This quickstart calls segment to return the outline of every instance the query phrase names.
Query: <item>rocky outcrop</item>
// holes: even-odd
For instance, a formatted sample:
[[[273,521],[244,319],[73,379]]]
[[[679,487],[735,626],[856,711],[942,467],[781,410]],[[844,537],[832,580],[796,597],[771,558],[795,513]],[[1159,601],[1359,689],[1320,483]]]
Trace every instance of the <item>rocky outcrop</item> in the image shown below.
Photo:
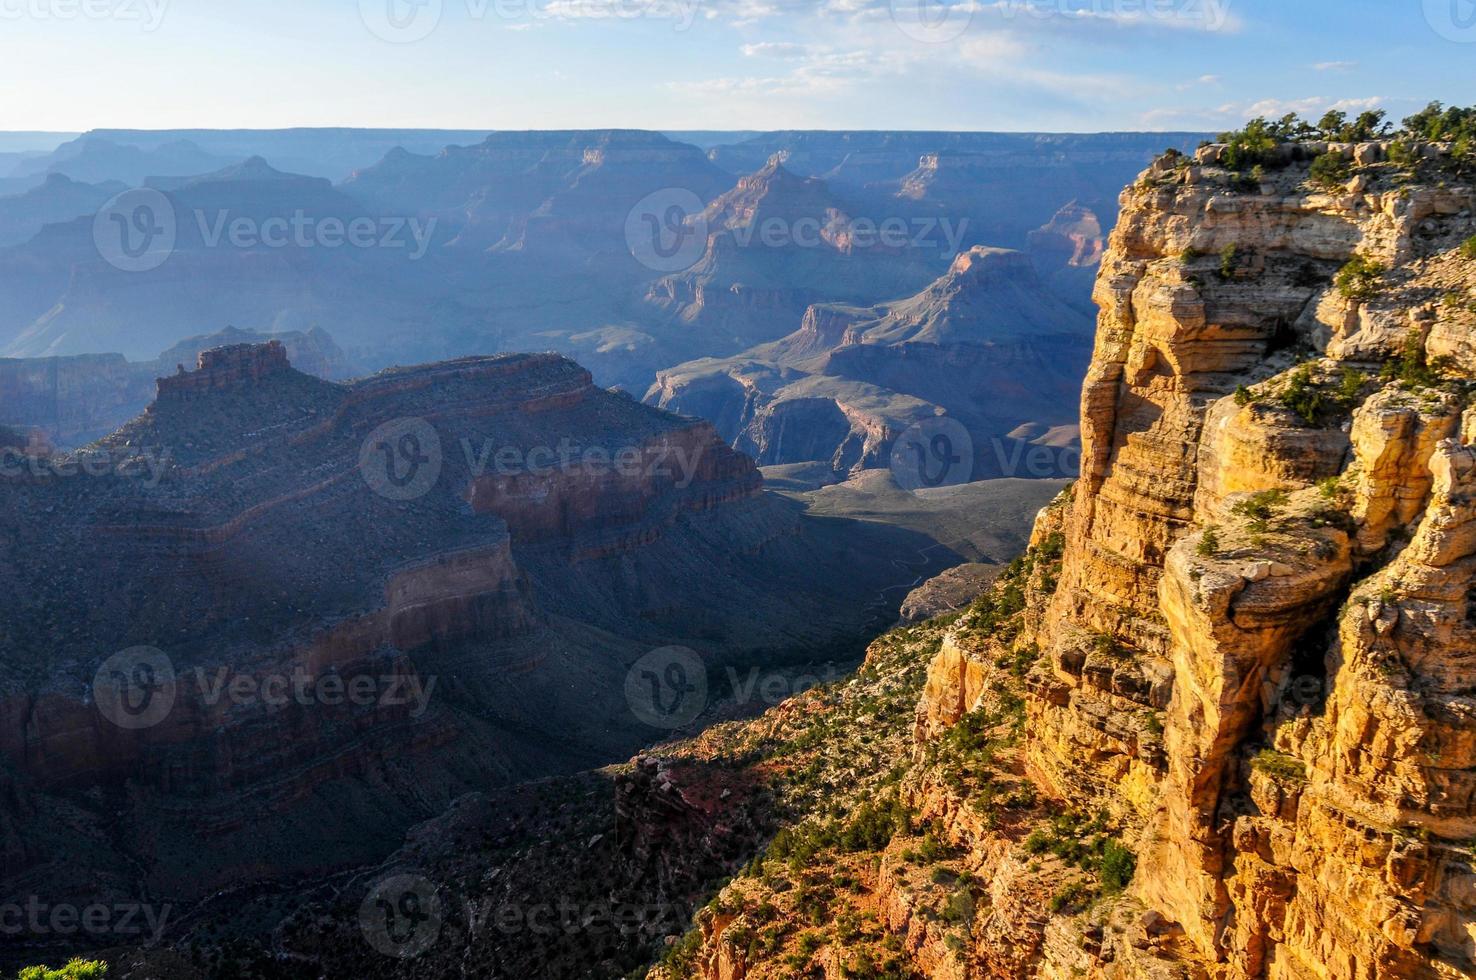
[[[943,572],[914,589],[903,602],[901,610],[901,623],[919,622],[959,610],[985,591],[990,583],[1002,570],[1002,566],[976,563],[966,563]]]
[[[275,373],[288,371],[290,367],[285,349],[280,341],[273,340],[261,345],[235,345],[211,349],[201,353],[195,370],[187,372],[181,365],[176,376],[158,379],[157,399],[179,400],[207,394],[213,391],[250,386]]]
[[[1212,148],[1196,162],[1165,157],[1129,192],[1098,281],[1099,341],[1083,395],[1084,471],[1070,519],[1061,585],[1040,636],[1046,670],[1031,699],[1031,761],[1053,794],[1091,798],[1139,815],[1146,831],[1132,892],[1185,932],[1181,956],[1213,976],[1344,977],[1455,975],[1473,963],[1458,925],[1472,917],[1442,891],[1471,813],[1463,793],[1443,794],[1453,824],[1439,831],[1414,787],[1463,785],[1469,760],[1429,750],[1430,724],[1407,713],[1429,685],[1444,686],[1460,641],[1418,625],[1396,634],[1403,604],[1429,601],[1409,570],[1415,555],[1443,552],[1424,528],[1460,519],[1441,514],[1441,482],[1459,470],[1458,410],[1449,385],[1421,369],[1433,323],[1415,311],[1452,283],[1476,281],[1453,248],[1472,233],[1472,188],[1419,183],[1399,191],[1376,166],[1342,191],[1315,191],[1289,154],[1250,193],[1229,187]],[[1068,666],[1083,648],[1111,649],[1172,683],[1167,703],[1095,690]],[[1104,737],[1133,712],[1161,710],[1165,763],[1137,780],[1132,745]],[[1406,637],[1427,652],[1420,667],[1356,668],[1380,655],[1378,637]],[[1332,279],[1356,254],[1380,265],[1377,288],[1358,295]],[[1447,337],[1465,313],[1433,314]],[[1439,576],[1464,593],[1469,581]]]
[[[304,373],[331,380],[342,380],[357,373],[351,361],[321,327],[270,335],[229,327],[219,332],[185,339],[151,361],[129,362],[120,354],[0,359],[0,421],[38,431],[46,443],[64,449],[83,445],[110,433],[143,411],[157,392],[156,378],[186,374],[186,367],[195,368],[202,352],[225,346],[279,342],[291,364]],[[180,382],[187,386],[199,381]]]

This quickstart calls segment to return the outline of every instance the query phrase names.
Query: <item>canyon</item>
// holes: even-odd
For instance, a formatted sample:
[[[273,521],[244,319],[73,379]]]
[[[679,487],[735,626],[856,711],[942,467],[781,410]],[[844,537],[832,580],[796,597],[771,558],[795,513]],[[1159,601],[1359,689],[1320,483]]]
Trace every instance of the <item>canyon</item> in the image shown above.
[[[1082,393],[1083,476],[1037,515],[1030,548],[963,611],[901,627],[874,641],[858,673],[797,695],[754,719],[737,719],[522,797],[473,797],[412,833],[385,863],[319,895],[310,912],[258,951],[376,975],[626,975],[713,980],[771,977],[1452,978],[1476,972],[1471,739],[1472,423],[1469,339],[1476,327],[1476,192],[1447,145],[1378,140],[1358,144],[1301,140],[1272,147],[1252,180],[1226,167],[1228,145],[1160,157],[1128,188],[1097,279],[1098,338]],[[376,889],[409,879],[438,898],[438,915],[404,959],[386,958],[364,941],[357,910]],[[525,926],[480,932],[499,912],[562,899],[576,910],[554,941]],[[133,950],[119,959],[125,976],[173,964],[185,976],[184,946],[167,954]],[[646,910],[627,930],[594,929],[597,901]],[[1345,162],[1340,180],[1312,179],[1313,160]]]

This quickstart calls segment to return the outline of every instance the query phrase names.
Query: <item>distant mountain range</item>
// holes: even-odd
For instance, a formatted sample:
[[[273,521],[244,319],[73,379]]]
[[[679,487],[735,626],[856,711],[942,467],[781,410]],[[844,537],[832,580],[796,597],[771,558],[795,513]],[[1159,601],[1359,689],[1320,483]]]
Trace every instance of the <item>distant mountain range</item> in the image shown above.
[[[182,340],[230,325],[259,333],[327,330],[361,369],[496,351],[557,349],[588,366],[598,383],[641,394],[704,358],[765,358],[754,351],[841,315],[851,326],[873,319],[867,339],[827,353],[823,371],[801,370],[809,385],[876,384],[895,395],[923,388],[873,359],[911,352],[905,373],[917,374],[919,350],[953,348],[954,307],[927,291],[975,247],[1014,249],[1029,258],[987,260],[1019,280],[1008,299],[1008,313],[1037,338],[1070,338],[1071,350],[1041,355],[1054,372],[1083,364],[1090,341],[1081,327],[1103,238],[1115,222],[1117,190],[1166,145],[1191,148],[1198,134],[1050,134],[805,132],[691,134],[691,142],[636,130],[494,132],[354,130],[167,131],[98,130],[12,165],[31,186],[0,199],[0,354],[26,359],[109,353],[144,362]],[[965,407],[950,395],[907,394],[925,405],[968,414],[993,434],[1005,418],[983,406]],[[140,272],[106,253],[146,231],[160,261]],[[930,329],[900,328],[907,296],[939,308]],[[859,455],[870,465],[885,453],[884,439]],[[0,424],[15,420],[1,391]],[[368,230],[354,245],[344,241],[349,227]],[[1029,419],[1054,426],[1056,413]],[[129,187],[152,197],[116,196]]]

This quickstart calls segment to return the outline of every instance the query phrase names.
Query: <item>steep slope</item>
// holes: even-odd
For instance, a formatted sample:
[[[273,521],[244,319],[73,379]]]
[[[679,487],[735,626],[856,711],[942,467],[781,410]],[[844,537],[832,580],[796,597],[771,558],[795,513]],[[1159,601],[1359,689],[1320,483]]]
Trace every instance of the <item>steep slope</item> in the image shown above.
[[[700,360],[661,372],[645,399],[654,405],[713,420],[724,437],[766,465],[823,460],[838,472],[886,465],[892,442],[912,424],[945,413],[961,422],[974,440],[978,475],[1001,475],[1016,449],[1004,446],[1022,424],[1033,423],[1045,428],[1073,422],[1071,403],[1087,361],[1089,320],[1044,290],[1029,259],[1019,252],[978,247],[959,255],[946,273],[913,297],[873,307],[817,305],[807,310],[801,327],[791,335],[732,358]],[[1053,465],[1035,476],[1057,475]]]
[[[462,793],[620,758],[662,733],[622,695],[625,671],[647,652],[682,643],[713,670],[814,655],[860,632],[893,569],[866,566],[785,501],[763,493],[752,462],[724,446],[707,424],[676,418],[596,387],[582,368],[555,355],[509,355],[401,369],[342,386],[295,371],[277,342],[207,350],[196,369],[160,380],[157,400],[137,419],[81,454],[7,467],[0,491],[10,522],[0,541],[0,585],[10,598],[0,616],[0,752],[7,795],[22,802],[4,825],[4,900],[43,893],[46,903],[151,896],[186,908],[225,888],[272,890],[301,876],[321,876],[390,852],[406,826],[437,813]],[[877,529],[852,540],[852,549],[908,547],[914,536]]]
[[[1060,209],[1047,223],[1027,234],[1027,249],[1043,280],[1063,301],[1094,315],[1095,309],[1090,300],[1092,288],[1106,245],[1107,226],[1096,211],[1073,201]]]
[[[892,209],[882,214],[868,213],[862,201],[848,201],[832,192],[823,180],[796,176],[777,156],[686,221],[693,234],[706,234],[706,248],[690,267],[653,283],[646,302],[711,337],[710,349],[726,344],[736,348],[781,337],[797,328],[806,308],[815,302],[869,303],[915,289],[936,275],[954,255],[956,226],[912,220]]]

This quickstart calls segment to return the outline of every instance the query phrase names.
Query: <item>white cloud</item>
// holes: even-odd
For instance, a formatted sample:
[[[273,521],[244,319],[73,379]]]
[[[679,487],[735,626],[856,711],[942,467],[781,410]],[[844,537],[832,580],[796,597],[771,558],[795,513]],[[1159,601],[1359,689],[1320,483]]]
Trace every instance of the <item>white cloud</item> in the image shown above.
[[[975,28],[986,25],[1027,33],[1069,31],[1099,40],[1105,28],[1150,31],[1197,31],[1215,34],[1240,33],[1244,23],[1231,10],[1235,0],[935,0],[947,6],[950,16],[968,16]],[[710,19],[727,19],[740,24],[751,24],[769,18],[785,16],[822,19],[889,19],[903,12],[895,0],[704,0],[704,16]]]
[[[1220,86],[1223,81],[1222,76],[1211,74],[1205,74],[1190,82],[1181,83],[1175,86],[1177,91],[1186,91],[1201,86]]]
[[[742,45],[740,50],[744,56],[785,60],[793,60],[803,58],[809,49],[806,45],[789,42],[761,42]]]
[[[1354,70],[1358,67],[1358,62],[1350,61],[1326,61],[1317,63],[1312,66],[1316,71],[1323,72],[1346,72]]]

